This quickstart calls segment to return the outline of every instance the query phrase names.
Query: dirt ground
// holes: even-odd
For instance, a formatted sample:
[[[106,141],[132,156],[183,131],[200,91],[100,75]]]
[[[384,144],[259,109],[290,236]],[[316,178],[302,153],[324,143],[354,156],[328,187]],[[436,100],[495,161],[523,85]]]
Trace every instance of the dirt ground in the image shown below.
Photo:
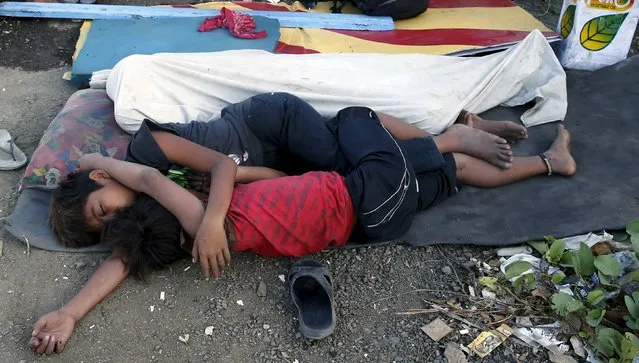
[[[146,284],[130,279],[78,324],[64,354],[48,357],[35,355],[27,345],[32,326],[39,316],[60,307],[76,293],[97,267],[104,255],[62,254],[27,249],[23,243],[2,232],[3,247],[0,263],[0,362],[193,362],[198,361],[265,362],[445,362],[443,352],[447,342],[469,343],[479,332],[471,326],[469,334],[459,335],[462,325],[446,317],[441,317],[456,330],[439,343],[433,342],[419,329],[437,316],[432,314],[405,316],[395,313],[426,306],[424,299],[435,301],[454,299],[465,292],[474,272],[462,266],[472,258],[486,261],[496,258],[493,250],[462,246],[412,248],[398,246],[332,251],[314,256],[329,267],[334,276],[338,314],[337,329],[331,337],[319,342],[309,342],[299,335],[287,287],[278,276],[286,273],[292,259],[267,259],[249,255],[235,256],[231,268],[217,281],[206,282],[201,279],[197,266],[185,261],[155,275]],[[0,18],[0,128],[8,129],[17,139],[17,143],[30,157],[48,124],[75,90],[60,78],[68,70],[80,23],[68,21],[24,20]],[[546,362],[546,352],[533,353],[530,349],[508,342],[483,361],[516,362]],[[8,216],[17,198],[17,185],[23,170],[0,172],[0,217]],[[551,27],[556,23],[560,0],[551,1],[519,0],[520,4]],[[259,297],[255,289],[261,280],[267,284],[267,297]],[[156,0],[123,0],[116,3],[159,4]],[[188,345],[179,341],[178,336],[189,334]],[[212,337],[204,333],[206,326],[214,326]],[[166,297],[164,302],[158,298],[163,290]]]

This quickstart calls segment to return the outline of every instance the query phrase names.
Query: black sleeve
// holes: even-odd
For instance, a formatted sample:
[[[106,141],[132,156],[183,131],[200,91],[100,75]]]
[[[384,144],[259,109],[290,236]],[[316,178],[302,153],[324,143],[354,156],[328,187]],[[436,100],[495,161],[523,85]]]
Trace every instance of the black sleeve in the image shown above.
[[[145,118],[140,128],[132,137],[127,149],[125,160],[131,162],[141,164],[152,167],[161,171],[165,172],[170,168],[172,164],[155,140],[151,133],[153,131],[162,131],[169,132],[177,136],[181,136],[179,129],[180,124],[157,124]]]

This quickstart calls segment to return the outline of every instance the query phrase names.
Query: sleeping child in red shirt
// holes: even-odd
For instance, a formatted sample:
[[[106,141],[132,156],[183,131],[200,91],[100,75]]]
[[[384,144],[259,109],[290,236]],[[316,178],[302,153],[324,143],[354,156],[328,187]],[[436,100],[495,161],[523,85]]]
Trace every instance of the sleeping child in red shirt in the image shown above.
[[[452,177],[448,176],[446,170],[422,171],[421,178],[416,177],[401,148],[371,110],[352,107],[336,118],[335,134],[346,165],[343,175],[328,171],[281,177],[281,173],[268,168],[242,168],[231,162],[236,182],[257,181],[246,185],[237,185],[232,192],[223,221],[213,221],[224,226],[222,236],[205,236],[229,241],[227,251],[209,264],[223,268],[230,252],[252,251],[267,256],[298,256],[344,245],[349,239],[388,240],[399,237],[407,230],[416,211],[443,201],[457,189],[454,176],[469,171],[475,173],[480,171],[459,162],[453,164]],[[66,187],[75,190],[86,188],[89,196],[84,205],[83,214],[94,231],[103,231],[103,241],[114,246],[114,254],[98,270],[83,289],[67,305],[38,319],[30,344],[40,353],[61,352],[72,333],[76,323],[113,290],[131,273],[141,277],[152,268],[161,267],[189,254],[194,238],[202,229],[206,209],[199,199],[167,178],[154,168],[88,154],[80,162],[81,173],[73,177],[61,186],[57,193],[63,196]],[[513,169],[498,182],[503,184],[551,171],[541,158],[531,157],[514,164]],[[547,153],[553,162],[552,167],[561,172],[561,159],[571,161],[568,132],[560,128],[558,138]],[[442,194],[438,188],[433,198],[422,186],[441,183],[441,189],[450,191]],[[104,218],[106,210],[117,210],[115,218],[109,221]],[[51,213],[52,217],[66,214],[59,204]],[[488,177],[487,185],[496,176],[483,172],[478,178]],[[215,201],[215,195],[211,195],[208,202]]]

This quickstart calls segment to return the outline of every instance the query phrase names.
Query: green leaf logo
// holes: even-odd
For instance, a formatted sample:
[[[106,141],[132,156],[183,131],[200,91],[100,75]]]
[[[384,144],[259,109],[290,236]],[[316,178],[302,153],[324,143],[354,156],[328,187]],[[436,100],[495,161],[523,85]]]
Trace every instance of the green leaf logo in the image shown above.
[[[561,26],[560,30],[562,38],[567,38],[573,28],[576,8],[576,5],[569,5],[566,9],[562,17],[561,22]]]
[[[582,29],[580,35],[580,44],[586,49],[592,51],[599,51],[605,49],[613,40],[628,14],[628,13],[621,14],[607,15],[594,18],[587,22]]]

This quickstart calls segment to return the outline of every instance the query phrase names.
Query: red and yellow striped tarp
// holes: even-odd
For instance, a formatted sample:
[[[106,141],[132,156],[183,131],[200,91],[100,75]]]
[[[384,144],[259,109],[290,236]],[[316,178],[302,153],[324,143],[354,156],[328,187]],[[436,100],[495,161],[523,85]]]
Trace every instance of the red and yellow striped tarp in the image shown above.
[[[559,40],[558,35],[510,0],[430,0],[429,10],[414,19],[395,21],[395,31],[353,31],[321,29],[281,28],[281,35],[276,51],[280,53],[299,54],[312,53],[388,53],[463,54],[475,53],[486,48],[504,48],[519,42],[532,30],[540,29],[549,40]],[[330,12],[331,1],[319,3],[313,10],[308,10],[297,1],[293,5],[250,2],[216,2],[193,5],[193,7],[217,9],[224,7],[235,10],[240,9],[283,11]],[[358,9],[349,4],[342,10],[346,13],[358,13]]]

